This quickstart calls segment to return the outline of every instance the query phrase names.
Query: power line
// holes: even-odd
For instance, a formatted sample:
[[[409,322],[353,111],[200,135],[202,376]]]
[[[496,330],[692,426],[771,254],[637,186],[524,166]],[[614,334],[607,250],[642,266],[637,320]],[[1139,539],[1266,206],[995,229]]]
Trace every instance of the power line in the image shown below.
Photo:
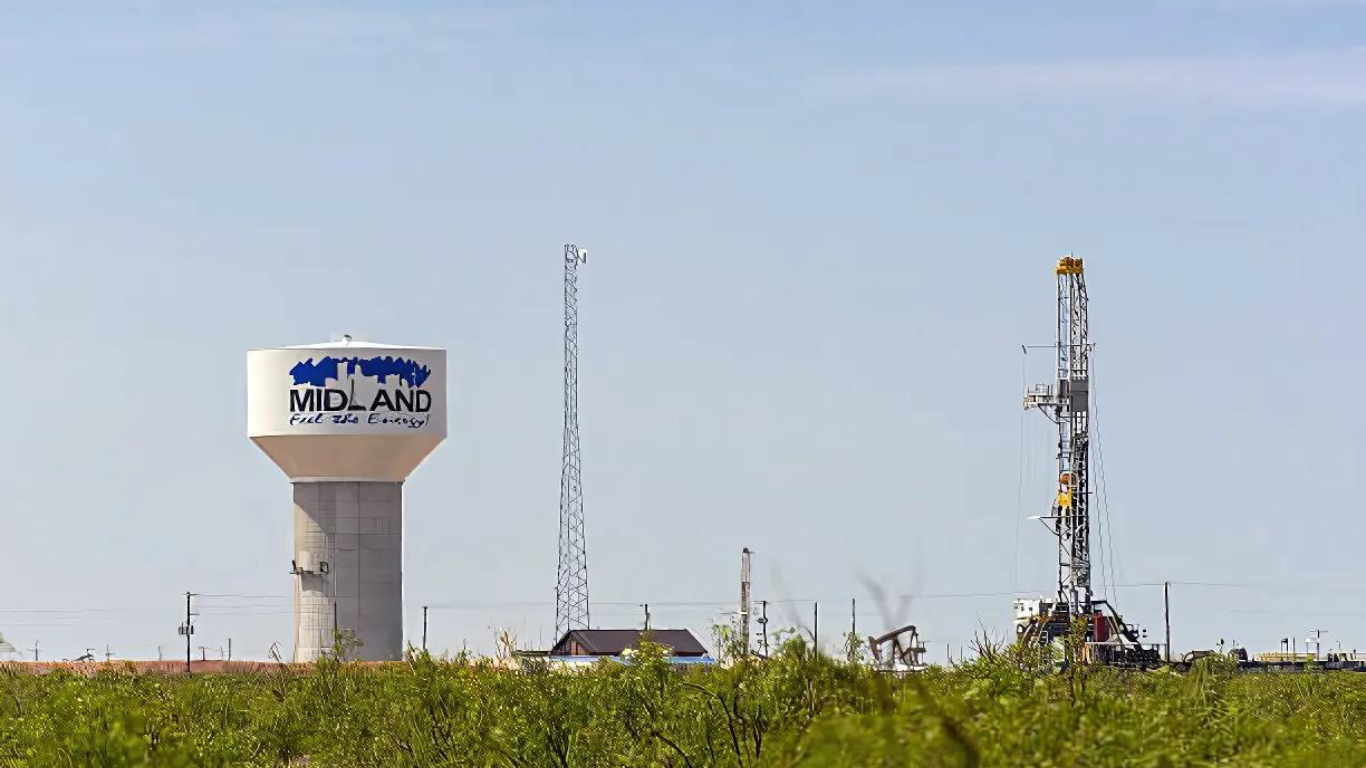
[[[1322,611],[1292,611],[1272,610],[1217,608],[1204,609],[1209,613],[1218,613],[1287,616],[1304,616],[1315,617],[1322,616],[1345,617],[1366,617],[1366,612]]]
[[[252,611],[234,612],[230,611],[226,612],[199,611],[199,614],[207,616],[286,616],[295,615],[291,608],[290,611]],[[315,615],[322,611],[313,611]]]
[[[68,620],[68,622],[63,622],[63,620],[57,620],[57,622],[5,622],[4,627],[82,627],[93,626],[88,622],[76,622],[76,620]]]
[[[263,601],[259,600],[228,602],[211,602],[201,603],[207,607],[231,608],[263,606],[276,608],[292,604],[295,601],[291,599],[287,601]],[[200,601],[196,600],[195,605],[201,605]]]
[[[466,601],[447,603],[432,603],[425,606],[432,610],[463,610],[504,607],[543,607],[555,604],[549,601],[499,600],[488,600],[484,601]]]
[[[1364,593],[1366,587],[1331,587],[1313,584],[1197,581],[1166,580],[1174,586],[1221,588],[1273,591]],[[1047,593],[1048,589],[1002,589],[967,592],[919,592],[894,595],[894,599],[940,599],[1006,597]],[[549,601],[507,599],[503,600],[461,601],[427,604],[431,610],[472,610],[506,608],[537,608],[552,605]],[[732,608],[735,602],[734,598],[720,598],[713,600],[648,600],[652,608]],[[771,605],[809,603],[821,601],[838,601],[850,599],[848,594],[840,596],[774,598],[766,601]],[[1164,581],[1141,581],[1109,584],[1116,589],[1162,588]],[[593,601],[592,606],[611,607],[636,607],[646,601],[642,599],[627,600]],[[860,599],[876,600],[876,595],[854,595]]]
[[[1264,591],[1268,592],[1287,591],[1305,594],[1320,593],[1336,593],[1357,594],[1366,593],[1366,586],[1357,587],[1330,586],[1319,584],[1310,584],[1306,585],[1287,583],[1255,582],[1238,583],[1234,582],[1172,581],[1172,585],[1215,588],[1242,589],[1253,591]]]
[[[76,613],[132,613],[133,611],[129,609],[117,608],[80,608],[76,609],[12,609],[0,610],[0,614],[53,614]]]

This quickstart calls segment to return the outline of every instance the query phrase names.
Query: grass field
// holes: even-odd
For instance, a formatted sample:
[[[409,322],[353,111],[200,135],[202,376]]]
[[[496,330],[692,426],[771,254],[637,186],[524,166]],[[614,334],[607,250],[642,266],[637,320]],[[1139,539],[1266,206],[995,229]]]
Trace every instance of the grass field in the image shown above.
[[[951,766],[1366,766],[1366,674],[1317,672],[1298,674],[1240,673],[1219,658],[1200,661],[1191,673],[1127,672],[1074,666],[1060,673],[1036,656],[1016,649],[987,647],[977,660],[904,678],[873,672],[860,664],[813,654],[799,641],[788,641],[772,659],[707,669],[671,670],[657,648],[645,648],[631,665],[605,665],[586,672],[512,671],[484,662],[413,657],[408,663],[380,668],[327,660],[304,672],[286,667],[248,674],[147,674],[111,667],[96,674],[0,672],[0,766],[546,766]]]

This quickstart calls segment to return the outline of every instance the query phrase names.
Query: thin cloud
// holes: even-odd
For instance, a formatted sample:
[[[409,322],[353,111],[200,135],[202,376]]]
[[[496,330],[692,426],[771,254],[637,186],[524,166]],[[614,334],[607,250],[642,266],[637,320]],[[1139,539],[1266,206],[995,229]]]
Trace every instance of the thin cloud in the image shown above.
[[[900,97],[976,100],[985,97],[1054,99],[1147,98],[1184,100],[1199,103],[1229,103],[1253,106],[1308,105],[1366,106],[1366,49],[1349,49],[1327,52],[1241,57],[1188,57],[1082,60],[1047,63],[935,64],[854,69],[820,77],[811,84],[816,94],[841,99],[882,99]]]
[[[1358,9],[1366,9],[1366,0],[1147,0],[1146,4],[1153,7],[1185,13],[1218,12],[1241,13],[1278,13],[1351,11]]]
[[[1366,8],[1366,0],[1213,0],[1211,4],[1216,7],[1223,10],[1303,10],[1353,8]]]
[[[396,7],[340,7],[297,3],[251,7],[166,7],[152,2],[114,9],[64,7],[13,15],[0,29],[0,51],[98,53],[149,51],[336,50],[388,47],[398,48],[485,40],[522,31],[536,16],[530,9],[512,7],[487,10],[438,8],[427,10]]]

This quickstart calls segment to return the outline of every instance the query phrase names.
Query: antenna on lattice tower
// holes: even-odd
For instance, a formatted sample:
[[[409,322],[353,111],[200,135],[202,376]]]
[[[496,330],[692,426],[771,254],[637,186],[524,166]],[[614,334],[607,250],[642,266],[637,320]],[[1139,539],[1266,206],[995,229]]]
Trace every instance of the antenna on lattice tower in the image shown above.
[[[579,266],[586,263],[587,251],[567,243],[564,247],[564,399],[563,459],[560,492],[558,554],[555,625],[557,640],[570,630],[589,628],[589,606],[585,524],[581,479],[581,459],[578,414],[578,332],[577,273]]]

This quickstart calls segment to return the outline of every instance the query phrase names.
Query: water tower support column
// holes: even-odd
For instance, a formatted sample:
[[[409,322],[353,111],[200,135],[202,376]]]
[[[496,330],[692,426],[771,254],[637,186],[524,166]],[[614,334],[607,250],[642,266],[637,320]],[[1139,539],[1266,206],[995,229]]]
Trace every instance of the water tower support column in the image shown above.
[[[296,592],[296,662],[311,662],[334,647],[334,629],[353,632],[360,645],[355,652],[358,659],[376,661],[399,660],[403,658],[402,591],[402,484],[393,482],[299,481],[294,482],[294,512]]]

